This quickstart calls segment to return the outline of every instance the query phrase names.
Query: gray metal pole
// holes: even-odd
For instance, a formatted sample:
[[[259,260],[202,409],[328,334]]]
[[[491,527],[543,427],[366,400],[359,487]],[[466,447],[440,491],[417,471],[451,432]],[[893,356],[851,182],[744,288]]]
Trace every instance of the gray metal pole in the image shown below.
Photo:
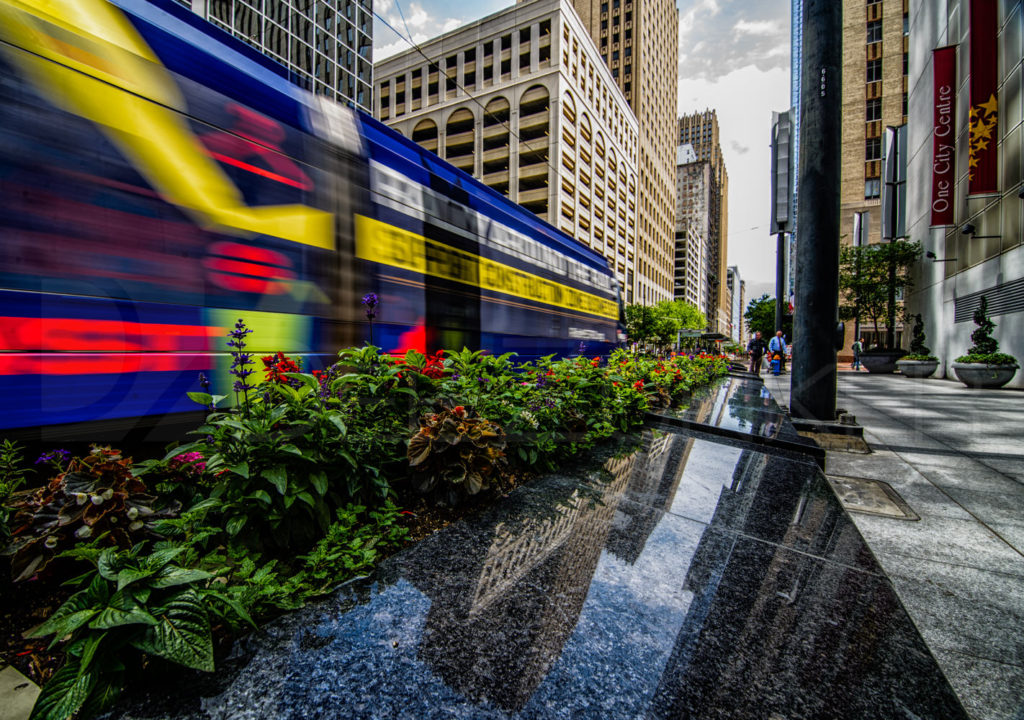
[[[785,292],[786,259],[785,254],[785,232],[779,232],[777,235],[777,253],[776,286],[775,325],[775,330],[783,330],[784,307],[788,304]],[[787,340],[792,340],[792,338],[787,338]]]
[[[803,65],[801,71],[801,122],[798,214],[799,220],[797,244],[794,332],[794,359],[791,380],[791,411],[795,417],[834,422],[836,405],[836,333],[838,310],[841,109],[842,3],[831,0],[803,0]]]

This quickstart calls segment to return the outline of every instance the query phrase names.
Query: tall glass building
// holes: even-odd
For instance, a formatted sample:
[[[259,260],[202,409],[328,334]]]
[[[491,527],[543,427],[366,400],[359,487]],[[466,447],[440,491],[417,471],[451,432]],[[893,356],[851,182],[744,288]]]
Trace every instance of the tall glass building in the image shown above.
[[[793,132],[793,143],[791,149],[792,166],[791,175],[793,189],[790,227],[789,254],[787,261],[789,294],[793,291],[795,280],[796,238],[798,220],[797,209],[800,144],[800,104],[803,26],[802,21],[802,10],[803,0],[791,0],[791,97]]]
[[[200,16],[250,45],[287,68],[290,80],[301,87],[370,112],[372,107],[372,41],[373,35],[372,0],[242,0],[176,0]]]

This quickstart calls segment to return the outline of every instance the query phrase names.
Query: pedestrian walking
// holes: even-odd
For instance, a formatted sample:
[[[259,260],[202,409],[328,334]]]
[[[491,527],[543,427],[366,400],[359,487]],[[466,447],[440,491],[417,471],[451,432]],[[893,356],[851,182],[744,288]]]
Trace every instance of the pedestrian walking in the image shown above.
[[[750,372],[760,376],[762,360],[767,348],[760,331],[756,331],[754,336],[749,342],[747,346],[747,350],[750,361]]]
[[[860,357],[863,350],[863,346],[861,339],[857,338],[852,345],[853,357],[853,362],[851,366],[852,370],[860,370],[861,364]]]
[[[785,367],[786,345],[781,329],[776,334],[770,341],[768,347],[769,353],[769,357],[774,359],[777,354],[780,360],[779,372],[784,371]]]

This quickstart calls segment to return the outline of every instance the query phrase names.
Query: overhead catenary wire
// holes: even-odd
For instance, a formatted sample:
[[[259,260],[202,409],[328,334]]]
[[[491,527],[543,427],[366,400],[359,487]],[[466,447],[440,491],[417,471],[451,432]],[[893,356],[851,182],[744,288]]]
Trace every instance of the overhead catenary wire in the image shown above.
[[[416,42],[412,40],[411,35],[407,37],[400,32],[374,9],[372,14],[428,62],[430,68],[436,71],[450,81],[472,101],[481,108],[485,115],[492,118],[507,130],[510,136],[515,137],[518,142],[526,147],[529,151],[534,152],[536,149],[514,131],[509,123],[502,120],[492,112],[488,111],[485,105],[462,85],[458,81],[457,77],[450,76],[447,71],[442,71],[438,62],[430,58]],[[557,175],[559,170],[552,164],[549,155],[545,160],[545,164]],[[401,10],[399,0],[394,1],[404,22],[404,14]]]

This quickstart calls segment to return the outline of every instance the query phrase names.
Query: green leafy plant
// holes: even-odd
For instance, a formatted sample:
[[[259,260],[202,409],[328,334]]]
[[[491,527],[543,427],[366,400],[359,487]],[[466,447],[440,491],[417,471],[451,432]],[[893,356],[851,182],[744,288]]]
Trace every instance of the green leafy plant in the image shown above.
[[[986,297],[982,296],[979,306],[974,313],[973,320],[977,328],[970,334],[973,345],[965,355],[956,358],[956,362],[965,363],[1018,365],[1016,358],[1011,355],[999,352],[998,342],[991,334],[997,325],[988,317],[988,306]]]
[[[132,459],[123,457],[119,450],[94,445],[89,456],[71,459],[67,467],[44,487],[13,494],[7,503],[14,512],[10,542],[2,554],[11,556],[12,572],[16,581],[26,580],[44,569],[55,556],[79,543],[97,541],[105,545],[127,548],[142,539],[153,536],[152,526],[155,521],[176,513],[180,506],[170,503],[161,508],[144,483],[132,474]]]
[[[368,511],[364,506],[349,505],[337,511],[336,520],[309,554],[298,558],[304,562],[303,577],[303,596],[308,597],[328,591],[340,583],[357,575],[369,573],[383,552],[403,545],[409,530],[397,523],[401,511],[391,501],[387,501],[380,509]]]
[[[409,464],[415,471],[416,484],[421,492],[431,492],[440,485],[449,502],[457,502],[462,495],[473,495],[490,487],[491,480],[503,463],[506,433],[497,425],[483,417],[472,418],[462,405],[420,418],[420,431],[409,440],[408,451]]]
[[[175,563],[187,548],[162,543],[149,554],[143,554],[145,543],[140,543],[128,550],[85,548],[69,551],[69,556],[90,561],[95,568],[72,582],[80,588],[42,624],[26,633],[26,637],[54,637],[50,647],[63,644],[67,661],[43,688],[35,704],[30,720],[62,720],[71,716],[88,717],[108,709],[121,693],[130,669],[141,667],[141,663],[131,661],[131,655],[140,653],[206,672],[215,670],[210,617],[227,616],[253,624],[245,610],[230,597],[210,587],[214,574]]]
[[[23,450],[19,444],[8,439],[4,439],[0,445],[0,539],[7,539],[10,535],[8,524],[11,512],[5,505],[13,492],[17,490],[24,482],[27,471],[23,466]]]
[[[930,354],[930,349],[924,344],[926,339],[923,327],[923,319],[919,313],[914,316],[915,322],[912,331],[912,336],[910,348],[910,353],[902,358],[903,360],[922,361],[936,361],[938,358]]]

